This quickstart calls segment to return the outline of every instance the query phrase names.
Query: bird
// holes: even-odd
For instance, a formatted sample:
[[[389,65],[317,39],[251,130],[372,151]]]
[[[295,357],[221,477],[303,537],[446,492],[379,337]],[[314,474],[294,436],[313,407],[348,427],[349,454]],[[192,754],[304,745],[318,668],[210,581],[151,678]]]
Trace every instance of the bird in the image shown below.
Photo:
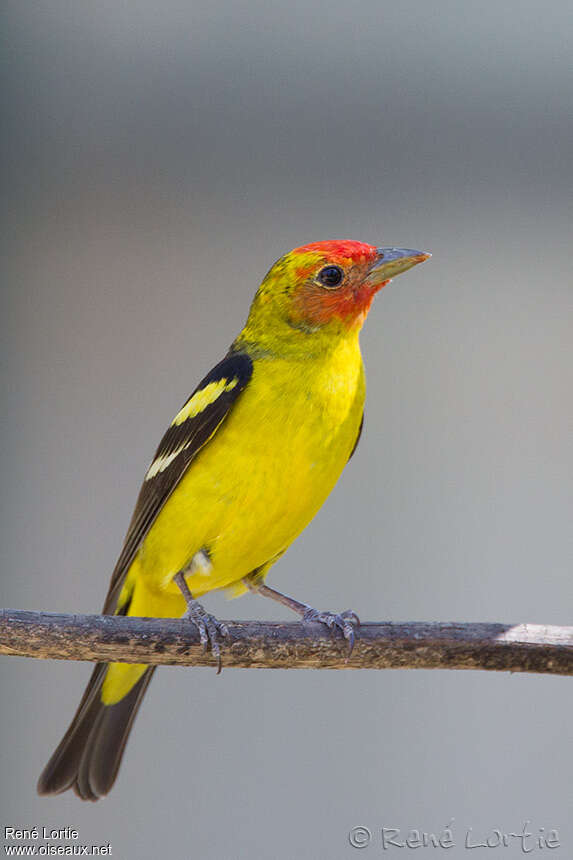
[[[198,628],[202,645],[211,648],[221,670],[221,644],[228,630],[202,607],[197,598],[215,590],[224,590],[232,597],[249,591],[275,600],[296,612],[304,622],[321,622],[352,646],[359,617],[353,612],[320,611],[266,585],[266,574],[318,512],[356,449],[362,431],[366,382],[358,336],[377,292],[396,276],[431,257],[430,253],[395,247],[381,247],[351,240],[329,240],[306,244],[282,256],[267,273],[253,299],[247,321],[222,360],[200,382],[169,425],[147,470],[111,581],[102,612],[107,615],[186,618]],[[81,799],[95,801],[107,794],[115,782],[129,733],[154,671],[152,665],[97,663],[70,726],[38,779],[38,794],[49,795],[72,789]]]

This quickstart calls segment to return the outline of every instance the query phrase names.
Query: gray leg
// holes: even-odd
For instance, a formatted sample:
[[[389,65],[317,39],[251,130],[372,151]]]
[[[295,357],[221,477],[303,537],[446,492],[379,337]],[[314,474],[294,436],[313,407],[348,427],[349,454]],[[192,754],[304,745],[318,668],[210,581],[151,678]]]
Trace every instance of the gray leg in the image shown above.
[[[266,585],[255,576],[243,578],[243,582],[250,591],[272,599],[287,607],[301,616],[304,622],[318,622],[324,624],[331,630],[339,629],[348,642],[348,655],[350,655],[354,646],[355,638],[355,628],[361,624],[357,614],[353,611],[349,610],[339,613],[317,610],[306,604],[298,601]]]
[[[193,622],[199,630],[200,639],[205,651],[209,644],[218,664],[217,675],[221,672],[222,665],[219,641],[219,637],[228,635],[227,627],[208,613],[198,601],[193,598],[185,579],[183,570],[174,575],[174,580],[181,591],[187,605],[187,609],[184,617]]]

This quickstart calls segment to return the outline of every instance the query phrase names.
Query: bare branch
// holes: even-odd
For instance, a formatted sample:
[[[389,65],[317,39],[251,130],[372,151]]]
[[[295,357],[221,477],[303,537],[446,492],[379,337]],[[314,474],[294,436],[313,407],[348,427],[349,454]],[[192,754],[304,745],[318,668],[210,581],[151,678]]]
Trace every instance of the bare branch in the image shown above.
[[[471,669],[573,675],[573,628],[530,624],[388,622],[363,624],[357,632],[354,651],[348,660],[346,642],[317,623],[228,622],[229,636],[222,641],[223,667],[360,669],[411,668]],[[121,617],[94,615],[70,615],[0,609],[0,654],[69,660],[116,661],[154,664],[215,666],[212,654],[203,652],[195,626],[183,620]]]

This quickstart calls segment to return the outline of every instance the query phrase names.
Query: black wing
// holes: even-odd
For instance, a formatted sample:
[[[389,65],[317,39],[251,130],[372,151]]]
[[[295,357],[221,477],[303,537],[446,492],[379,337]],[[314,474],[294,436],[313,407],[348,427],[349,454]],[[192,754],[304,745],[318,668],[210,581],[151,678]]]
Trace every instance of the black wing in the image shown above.
[[[355,452],[357,448],[362,434],[364,422],[364,413],[363,413],[355,442],[347,462],[351,459]]]
[[[120,556],[115,567],[103,611],[104,614],[113,614],[116,609],[118,596],[129,568],[141,544],[163,506],[198,453],[214,434],[251,378],[253,367],[250,357],[244,353],[229,353],[202,381],[186,402],[163,437],[141,488]]]

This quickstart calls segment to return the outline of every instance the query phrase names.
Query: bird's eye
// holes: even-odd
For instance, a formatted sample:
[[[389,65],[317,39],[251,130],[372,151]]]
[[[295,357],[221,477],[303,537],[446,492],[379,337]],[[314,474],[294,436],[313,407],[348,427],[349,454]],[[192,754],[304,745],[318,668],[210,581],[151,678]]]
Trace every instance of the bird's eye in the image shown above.
[[[318,280],[325,288],[334,288],[340,285],[343,278],[343,272],[340,267],[331,265],[323,268],[318,274]]]

